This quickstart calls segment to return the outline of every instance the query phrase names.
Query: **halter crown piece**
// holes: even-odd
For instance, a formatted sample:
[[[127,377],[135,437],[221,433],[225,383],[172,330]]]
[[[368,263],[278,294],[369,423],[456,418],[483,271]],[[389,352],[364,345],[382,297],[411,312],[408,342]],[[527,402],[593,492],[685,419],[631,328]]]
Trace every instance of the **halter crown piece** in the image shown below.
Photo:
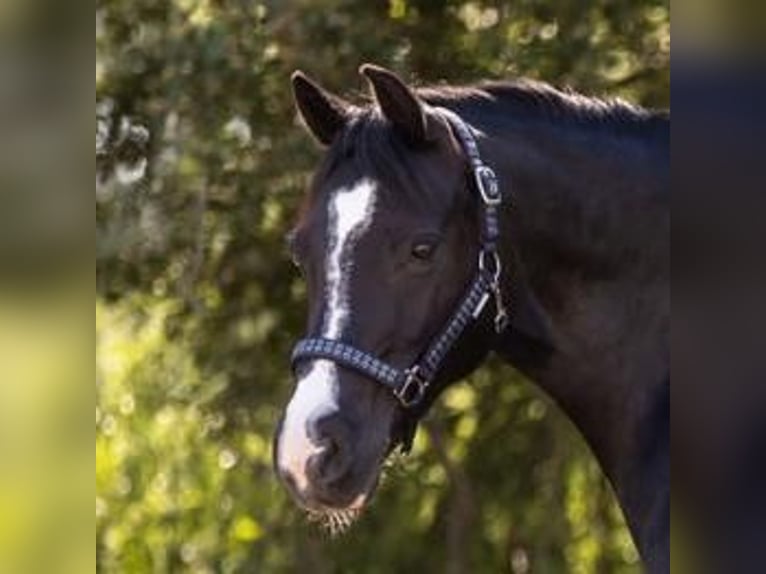
[[[500,282],[502,270],[497,244],[499,236],[498,210],[503,201],[498,180],[493,170],[483,163],[473,130],[456,113],[444,108],[432,108],[447,119],[471,166],[472,180],[468,186],[476,189],[481,199],[480,216],[480,239],[481,247],[475,276],[457,308],[445,326],[413,366],[403,369],[398,368],[353,345],[336,340],[321,338],[310,338],[299,341],[293,350],[291,362],[294,370],[303,361],[320,359],[329,360],[363,375],[389,388],[404,409],[412,409],[421,403],[449,353],[469,325],[480,318],[490,300],[494,300],[495,313],[494,322],[495,329],[498,334],[504,331],[508,325],[509,318],[503,299]]]

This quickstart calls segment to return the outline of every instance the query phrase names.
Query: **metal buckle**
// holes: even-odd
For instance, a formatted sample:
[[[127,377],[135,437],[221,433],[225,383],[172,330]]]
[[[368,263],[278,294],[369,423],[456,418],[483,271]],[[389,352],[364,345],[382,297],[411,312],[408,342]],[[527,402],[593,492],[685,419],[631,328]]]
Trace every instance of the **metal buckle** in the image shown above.
[[[404,408],[411,408],[420,402],[423,398],[429,383],[420,376],[419,371],[419,367],[416,366],[405,371],[406,377],[405,381],[401,388],[395,391],[394,394]]]
[[[474,174],[477,187],[485,204],[489,206],[499,206],[502,202],[502,197],[500,193],[499,183],[495,172],[487,166],[482,165],[474,169]]]

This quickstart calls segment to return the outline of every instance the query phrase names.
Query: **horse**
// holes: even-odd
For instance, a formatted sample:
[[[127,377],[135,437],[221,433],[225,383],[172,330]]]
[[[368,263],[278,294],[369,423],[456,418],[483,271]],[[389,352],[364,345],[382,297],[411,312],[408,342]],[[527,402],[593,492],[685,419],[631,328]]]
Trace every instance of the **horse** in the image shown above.
[[[274,461],[277,474],[299,506],[338,525],[348,525],[368,503],[378,483],[382,463],[398,446],[407,451],[419,421],[443,390],[471,373],[493,351],[553,398],[582,434],[613,487],[645,567],[651,574],[670,571],[669,405],[670,401],[669,172],[669,111],[645,109],[618,99],[598,99],[530,80],[480,83],[468,86],[413,87],[385,68],[366,63],[359,70],[371,89],[373,101],[357,105],[327,90],[299,70],[291,78],[298,116],[325,151],[289,240],[292,257],[306,279],[308,302],[307,338],[297,343],[291,361],[297,383],[274,436]]]

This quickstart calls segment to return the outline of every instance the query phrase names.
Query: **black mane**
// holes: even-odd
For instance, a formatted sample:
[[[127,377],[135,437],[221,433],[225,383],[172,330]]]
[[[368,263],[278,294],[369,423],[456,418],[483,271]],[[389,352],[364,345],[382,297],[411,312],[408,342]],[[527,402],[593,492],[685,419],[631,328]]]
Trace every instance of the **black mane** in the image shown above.
[[[602,98],[583,95],[569,88],[559,89],[543,82],[527,79],[518,79],[509,81],[489,81],[470,86],[456,87],[446,85],[440,86],[427,86],[417,90],[418,95],[431,105],[451,107],[498,105],[517,117],[527,115],[566,123],[593,124],[619,126],[634,124],[642,124],[653,120],[666,121],[670,118],[667,111],[651,110],[618,98]]]

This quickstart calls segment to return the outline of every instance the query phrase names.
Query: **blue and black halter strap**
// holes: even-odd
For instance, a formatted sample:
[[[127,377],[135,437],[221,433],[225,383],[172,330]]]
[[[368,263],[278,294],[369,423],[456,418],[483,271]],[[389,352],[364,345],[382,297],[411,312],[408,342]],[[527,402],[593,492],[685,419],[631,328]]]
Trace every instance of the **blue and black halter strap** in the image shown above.
[[[448,120],[470,164],[474,185],[481,198],[480,218],[481,246],[476,274],[461,302],[445,327],[413,366],[403,369],[390,365],[371,354],[341,341],[319,338],[304,339],[298,342],[292,354],[292,364],[294,369],[302,362],[308,360],[325,359],[357,372],[389,388],[404,409],[412,409],[420,404],[446,358],[467,327],[481,316],[491,298],[495,301],[495,328],[498,333],[504,331],[508,324],[508,316],[503,300],[500,284],[502,270],[497,244],[499,236],[498,211],[502,198],[498,180],[493,170],[483,163],[473,131],[455,112],[442,108],[433,108]]]

